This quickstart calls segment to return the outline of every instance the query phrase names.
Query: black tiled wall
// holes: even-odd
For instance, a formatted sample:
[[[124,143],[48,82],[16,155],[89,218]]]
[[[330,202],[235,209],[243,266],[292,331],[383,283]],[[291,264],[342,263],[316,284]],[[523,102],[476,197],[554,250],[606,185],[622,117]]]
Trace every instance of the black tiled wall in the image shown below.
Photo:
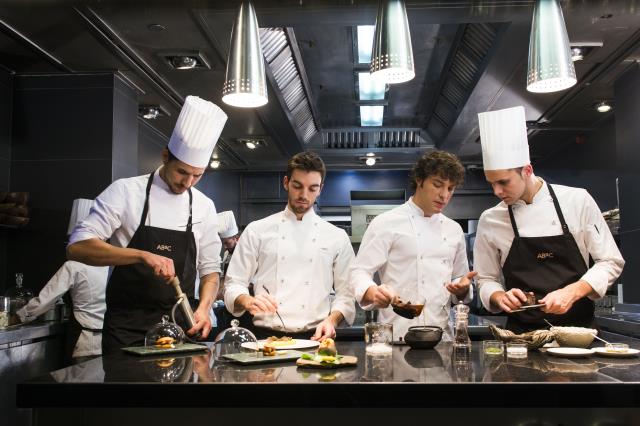
[[[10,178],[11,146],[11,119],[13,87],[13,78],[9,73],[0,68],[0,191],[9,191]],[[0,293],[4,287],[4,278],[7,274],[7,253],[8,233],[12,231],[0,229]]]

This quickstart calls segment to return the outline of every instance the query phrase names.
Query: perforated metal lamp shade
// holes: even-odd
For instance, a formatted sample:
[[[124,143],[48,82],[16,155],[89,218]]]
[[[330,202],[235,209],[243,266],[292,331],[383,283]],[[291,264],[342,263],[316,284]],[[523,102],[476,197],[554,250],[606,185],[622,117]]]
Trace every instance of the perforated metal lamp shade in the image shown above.
[[[405,82],[414,78],[415,74],[410,32],[404,0],[380,0],[377,17],[370,68],[371,76],[389,84],[395,84]]]
[[[230,48],[222,99],[226,104],[238,107],[252,108],[264,105],[268,102],[264,60],[259,37],[259,28],[254,8],[250,2],[244,1],[240,6],[237,17],[232,30]]]
[[[556,0],[537,0],[534,9],[530,39],[527,79],[527,91],[541,93],[549,93],[564,90],[574,85],[577,80],[571,54],[570,46],[561,7]]]

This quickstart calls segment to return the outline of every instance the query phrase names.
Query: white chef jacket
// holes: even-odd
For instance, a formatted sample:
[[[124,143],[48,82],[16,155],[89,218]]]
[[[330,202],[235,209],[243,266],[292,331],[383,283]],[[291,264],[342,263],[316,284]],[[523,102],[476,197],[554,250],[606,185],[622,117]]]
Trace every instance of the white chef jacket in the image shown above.
[[[625,262],[595,201],[584,189],[552,184],[566,222],[587,265],[591,256],[595,263],[581,278],[590,284],[597,294],[594,299],[604,296],[609,286],[613,284],[622,271]],[[474,247],[474,268],[478,273],[478,281],[479,295],[485,308],[492,312],[500,312],[490,306],[490,296],[496,291],[506,291],[502,269],[510,250],[514,235],[506,203],[501,202],[497,205],[483,212],[479,221]],[[563,232],[547,185],[544,181],[542,187],[535,195],[530,205],[519,199],[513,206],[514,217],[521,237],[535,237],[559,235]]]
[[[94,238],[105,240],[110,239],[110,243],[118,247],[127,247],[139,225],[144,205],[146,189],[149,174],[135,177],[116,180],[97,197],[88,217],[76,226],[70,238],[69,244]],[[192,225],[197,253],[197,268],[200,277],[216,272],[220,272],[220,253],[222,245],[217,232],[217,217],[214,202],[197,189],[192,187],[193,202],[192,207],[193,216]],[[174,194],[158,174],[159,169],[154,172],[153,183],[150,190],[147,225],[173,230],[186,231],[189,213],[189,195],[187,191],[181,194]]]
[[[404,204],[374,218],[366,230],[351,272],[351,280],[356,300],[360,302],[368,288],[376,284],[372,278],[374,273],[378,272],[382,283],[393,288],[396,293],[401,297],[410,299],[412,294],[418,294],[427,300],[421,316],[410,320],[399,316],[393,312],[391,307],[379,310],[378,321],[392,324],[394,339],[399,339],[405,335],[411,325],[435,325],[444,328],[443,340],[451,340],[451,334],[448,324],[450,304],[460,301],[446,289],[445,284],[457,281],[469,271],[464,234],[459,224],[440,213],[425,218],[423,211],[411,199]],[[471,287],[463,302],[469,302],[474,295]],[[373,309],[373,305],[360,305],[365,309]]]
[[[108,276],[109,267],[95,267],[72,261],[67,261],[62,266],[47,283],[40,292],[38,296],[30,300],[29,303],[16,312],[22,323],[29,323],[53,307],[59,298],[69,290],[73,304],[73,315],[81,326],[92,329],[102,329],[104,314],[106,309],[105,300],[105,292]],[[101,355],[101,334],[83,329],[74,348],[72,356],[76,357],[96,355]]]
[[[245,311],[234,311],[236,297],[248,293],[248,284],[253,281],[255,295],[266,294],[265,287],[278,302],[278,312],[283,320],[288,332],[300,332],[313,329],[333,311],[341,311],[347,323],[351,324],[355,316],[355,305],[347,273],[355,255],[349,239],[345,231],[323,220],[311,208],[299,222],[288,206],[285,210],[249,224],[242,234],[234,252],[225,279],[225,305],[234,316],[241,316]],[[253,321],[256,326],[282,330],[282,325],[276,314],[257,314]],[[335,288],[335,299],[330,295]]]

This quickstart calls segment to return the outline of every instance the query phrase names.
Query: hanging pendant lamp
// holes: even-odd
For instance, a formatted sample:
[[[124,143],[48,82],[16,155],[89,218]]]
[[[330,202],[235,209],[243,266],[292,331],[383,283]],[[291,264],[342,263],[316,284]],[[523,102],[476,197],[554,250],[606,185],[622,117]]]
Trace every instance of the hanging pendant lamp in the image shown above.
[[[395,84],[405,82],[414,78],[415,74],[410,32],[404,0],[380,0],[378,10],[370,68],[372,77],[390,84]]]
[[[561,7],[556,0],[537,0],[534,9],[530,39],[527,79],[527,90],[536,93],[549,93],[564,90],[574,85],[577,81],[571,54],[570,46]]]
[[[232,106],[250,108],[262,106],[268,102],[264,60],[259,37],[259,28],[254,8],[250,1],[243,1],[239,9],[237,17],[232,30],[230,47],[222,100],[227,104]]]

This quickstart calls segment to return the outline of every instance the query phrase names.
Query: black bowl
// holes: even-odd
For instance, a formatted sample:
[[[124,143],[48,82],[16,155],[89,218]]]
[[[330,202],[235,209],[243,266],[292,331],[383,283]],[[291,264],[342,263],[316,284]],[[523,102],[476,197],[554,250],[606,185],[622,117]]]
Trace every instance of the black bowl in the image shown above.
[[[404,337],[404,341],[413,349],[430,349],[436,346],[441,340],[443,332],[442,328],[437,326],[411,326]]]

